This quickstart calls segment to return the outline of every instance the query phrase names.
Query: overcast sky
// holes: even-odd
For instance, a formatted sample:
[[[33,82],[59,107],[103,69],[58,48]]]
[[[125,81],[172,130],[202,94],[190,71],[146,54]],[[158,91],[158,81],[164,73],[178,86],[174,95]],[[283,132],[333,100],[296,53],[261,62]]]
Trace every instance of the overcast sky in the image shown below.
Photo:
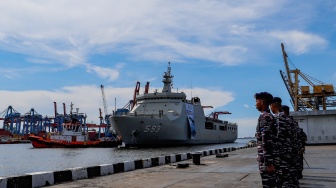
[[[173,91],[184,91],[189,97],[200,96],[203,105],[212,105],[215,109],[206,109],[206,114],[216,111],[231,111],[232,115],[221,115],[219,118],[239,123],[239,137],[254,136],[257,120],[259,113],[255,108],[254,93],[262,91],[267,91],[283,99],[283,103],[290,106],[289,96],[278,70],[285,70],[280,43],[284,43],[291,62],[291,66],[325,83],[336,84],[335,46],[336,34],[336,2],[331,0],[322,1],[316,0],[297,1],[289,0],[276,1],[262,0],[237,1],[195,0],[134,0],[112,1],[108,0],[34,1],[1,0],[0,5],[0,84],[0,111],[6,110],[9,105],[22,114],[33,108],[41,115],[54,116],[53,101],[57,102],[58,111],[63,112],[62,103],[66,104],[68,113],[71,101],[80,112],[86,113],[88,122],[99,123],[99,108],[103,108],[102,95],[100,85],[104,85],[108,111],[123,107],[132,98],[135,85],[137,81],[141,82],[140,94],[144,91],[145,82],[150,81],[150,92],[162,88],[162,75],[170,61],[174,78]]]

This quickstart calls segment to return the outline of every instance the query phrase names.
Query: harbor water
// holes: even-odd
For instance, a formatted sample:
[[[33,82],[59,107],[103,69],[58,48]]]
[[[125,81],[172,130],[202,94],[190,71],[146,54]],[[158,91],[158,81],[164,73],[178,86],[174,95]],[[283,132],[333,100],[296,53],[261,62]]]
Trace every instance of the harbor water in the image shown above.
[[[0,147],[1,154],[0,159],[0,177],[5,177],[22,175],[26,173],[38,172],[57,171],[64,170],[70,168],[95,166],[103,164],[113,164],[126,161],[133,161],[135,160],[182,153],[189,153],[206,150],[233,147],[238,147],[245,146],[251,139],[240,138],[233,143],[223,144],[201,145],[176,147],[158,148],[48,148],[40,149],[34,148],[30,143],[24,144],[1,144]]]

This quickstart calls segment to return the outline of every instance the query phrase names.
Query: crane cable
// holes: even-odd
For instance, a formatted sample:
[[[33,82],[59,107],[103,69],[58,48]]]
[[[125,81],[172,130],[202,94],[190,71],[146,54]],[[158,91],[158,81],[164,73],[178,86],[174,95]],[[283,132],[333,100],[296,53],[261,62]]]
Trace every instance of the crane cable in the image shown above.
[[[323,84],[323,82],[315,78],[304,73],[300,71],[300,74],[304,75],[305,77],[310,79],[316,82],[317,83],[321,84],[322,86]],[[293,69],[297,69],[293,62],[292,61],[287,54],[287,51],[286,53],[287,59],[290,64],[295,68]]]

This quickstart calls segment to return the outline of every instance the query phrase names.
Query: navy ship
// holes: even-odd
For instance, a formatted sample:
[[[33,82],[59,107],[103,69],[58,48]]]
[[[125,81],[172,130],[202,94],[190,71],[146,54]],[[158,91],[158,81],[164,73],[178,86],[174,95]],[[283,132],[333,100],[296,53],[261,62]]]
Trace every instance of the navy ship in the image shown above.
[[[163,75],[163,87],[162,92],[158,92],[148,93],[148,81],[144,94],[134,93],[132,109],[125,113],[115,113],[111,118],[111,124],[116,133],[122,140],[126,147],[169,146],[207,144],[230,143],[234,142],[237,138],[238,127],[236,123],[232,123],[218,119],[218,114],[230,114],[230,112],[214,112],[207,116],[204,113],[204,106],[202,106],[200,98],[194,97],[188,100],[184,92],[173,92],[171,87],[172,83],[171,67],[169,62],[167,70]]]

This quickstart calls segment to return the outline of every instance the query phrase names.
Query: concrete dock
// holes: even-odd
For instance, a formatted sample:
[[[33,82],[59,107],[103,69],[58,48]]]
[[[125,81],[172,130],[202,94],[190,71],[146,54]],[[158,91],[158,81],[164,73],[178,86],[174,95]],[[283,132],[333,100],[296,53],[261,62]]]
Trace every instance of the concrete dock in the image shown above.
[[[223,153],[228,155],[228,157],[216,157],[216,155],[212,155],[201,157],[199,161],[201,165],[195,165],[193,159],[178,162],[149,168],[146,168],[87,179],[83,179],[50,186],[49,187],[57,188],[80,187],[99,187],[103,188],[108,187],[130,187],[165,188],[190,187],[201,187],[246,188],[262,187],[256,159],[256,148],[254,147]],[[336,188],[336,145],[329,145],[327,146],[307,146],[305,156],[307,163],[304,163],[303,179],[300,182],[300,187],[309,188]]]

